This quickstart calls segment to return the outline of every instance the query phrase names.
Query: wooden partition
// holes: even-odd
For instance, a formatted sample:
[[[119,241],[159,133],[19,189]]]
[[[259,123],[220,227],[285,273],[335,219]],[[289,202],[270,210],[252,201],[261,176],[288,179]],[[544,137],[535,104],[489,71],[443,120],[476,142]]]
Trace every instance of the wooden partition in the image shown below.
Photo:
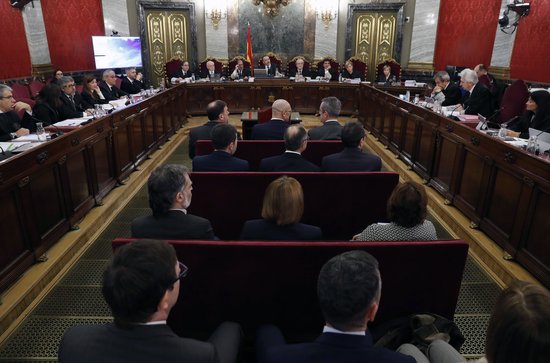
[[[0,240],[0,292],[36,261],[94,206],[102,201],[107,194],[184,123],[185,87],[176,87],[102,118],[0,163],[0,229],[2,233]]]

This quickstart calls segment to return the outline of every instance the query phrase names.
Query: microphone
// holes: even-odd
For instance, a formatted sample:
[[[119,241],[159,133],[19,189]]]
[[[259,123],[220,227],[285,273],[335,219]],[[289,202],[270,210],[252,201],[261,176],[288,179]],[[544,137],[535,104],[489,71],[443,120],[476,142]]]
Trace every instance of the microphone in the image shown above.
[[[539,136],[544,133],[548,131],[549,129],[550,131],[550,126],[547,127],[538,133],[536,136],[538,139],[538,135]]]

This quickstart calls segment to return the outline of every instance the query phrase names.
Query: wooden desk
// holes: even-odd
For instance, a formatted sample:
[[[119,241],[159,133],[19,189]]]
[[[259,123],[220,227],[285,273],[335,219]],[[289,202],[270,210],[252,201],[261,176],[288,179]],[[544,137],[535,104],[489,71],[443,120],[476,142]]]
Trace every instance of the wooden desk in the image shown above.
[[[246,111],[242,113],[241,118],[243,134],[243,139],[247,140],[251,139],[252,128],[258,123],[258,111]],[[300,123],[302,120],[299,112],[291,112],[290,123],[293,124]]]

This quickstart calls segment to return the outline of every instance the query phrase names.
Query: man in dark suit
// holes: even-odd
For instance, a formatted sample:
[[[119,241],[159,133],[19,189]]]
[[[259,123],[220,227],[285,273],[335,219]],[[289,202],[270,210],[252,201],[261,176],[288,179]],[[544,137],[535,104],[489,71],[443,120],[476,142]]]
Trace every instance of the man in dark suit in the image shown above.
[[[103,80],[99,84],[102,93],[107,101],[115,100],[126,97],[129,94],[125,92],[116,87],[116,76],[114,71],[110,69],[103,71]]]
[[[242,59],[238,59],[234,70],[229,77],[233,80],[238,81],[248,81],[248,80],[251,75],[250,69],[248,68],[244,68],[244,63]]]
[[[281,332],[276,326],[263,326],[259,330],[256,342],[258,363],[311,363],[362,362],[391,363],[415,363],[415,358],[374,346],[371,335],[367,328],[368,323],[374,320],[379,306],[381,291],[381,279],[377,260],[365,251],[348,251],[332,258],[323,266],[319,274],[317,289],[320,307],[326,322],[323,332],[313,343],[287,345]]]
[[[267,69],[266,70],[266,74],[267,72],[268,76],[272,76],[275,77],[279,72],[279,70],[277,68],[276,64],[272,64],[271,61],[270,57],[267,55],[266,55],[262,58],[263,68]]]
[[[432,96],[435,100],[440,101],[442,106],[456,105],[460,104],[462,98],[462,94],[459,87],[455,83],[451,83],[449,74],[445,71],[440,71],[434,76],[434,80],[436,85],[432,92]]]
[[[13,96],[12,89],[6,85],[0,84],[0,141],[8,141],[29,134],[29,128],[32,128],[32,118],[29,112],[32,112],[31,107],[27,104],[23,102],[16,102]],[[16,112],[21,109],[25,109],[23,120],[20,119]]]
[[[476,115],[480,114],[486,117],[493,115],[493,102],[491,93],[486,87],[478,83],[478,77],[474,70],[467,68],[460,73],[461,81],[461,86],[471,94],[464,97],[462,103],[465,113],[471,115]]]
[[[188,174],[188,169],[181,165],[169,164],[156,168],[149,177],[148,184],[149,204],[153,214],[149,216],[138,217],[131,223],[131,233],[133,238],[145,238],[168,239],[216,239],[210,222],[204,218],[188,214],[186,209],[190,206],[192,195],[192,183]]]
[[[318,76],[331,81],[338,81],[338,73],[336,69],[332,68],[330,60],[326,59],[323,62],[323,66],[322,68],[318,70],[318,72],[317,76]]]
[[[232,125],[224,123],[218,123],[212,130],[211,137],[215,149],[210,155],[195,156],[192,161],[193,171],[249,171],[249,165],[248,161],[234,157],[233,155],[237,149],[238,135],[236,128]]]
[[[292,125],[287,128],[284,136],[286,151],[281,155],[265,158],[261,160],[259,170],[264,172],[285,171],[308,172],[316,172],[321,171],[319,167],[303,158],[301,154],[307,147],[307,133],[304,127],[298,124],[299,125]]]
[[[221,324],[207,342],[178,337],[166,323],[171,310],[178,300],[179,291],[188,270],[187,266],[177,260],[174,247],[164,242],[152,240],[143,240],[126,244],[118,249],[103,275],[102,293],[114,316],[114,323],[75,326],[66,332],[60,344],[58,358],[60,363],[73,362],[87,363],[96,362],[172,362],[209,363],[236,362],[241,336],[239,324],[227,322]]]
[[[323,157],[321,171],[339,172],[354,171],[381,171],[381,160],[379,156],[363,153],[362,150],[364,143],[365,132],[362,125],[356,121],[352,121],[343,126],[342,133],[342,142],[345,148],[341,152]]]
[[[288,76],[290,77],[294,77],[296,82],[305,81],[305,77],[310,77],[311,75],[309,71],[309,70],[304,67],[305,63],[304,59],[300,57],[295,61],[296,69],[292,69],[289,73]]]
[[[75,91],[75,83],[73,78],[69,76],[64,76],[57,82],[60,86],[62,91],[60,95],[61,106],[57,109],[59,116],[59,121],[76,118],[81,118],[92,113],[85,110],[85,105],[82,101],[81,95]]]
[[[341,110],[341,102],[335,97],[330,96],[323,99],[319,108],[320,120],[323,125],[320,127],[310,129],[308,133],[311,140],[336,140],[341,139],[342,126],[340,124],[337,119]]]
[[[207,115],[209,120],[203,125],[191,129],[189,135],[189,156],[192,160],[195,156],[195,145],[197,140],[211,140],[211,134],[213,127],[220,123],[228,123],[230,114],[226,102],[219,100],[211,101],[207,106]],[[240,135],[237,136],[240,140]]]
[[[252,131],[251,138],[255,140],[282,140],[284,136],[285,131],[289,125],[289,122],[292,111],[290,104],[285,99],[279,99],[274,101],[272,108],[272,117],[270,121],[263,123],[254,125]]]
[[[122,91],[128,94],[137,94],[146,88],[145,87],[142,81],[143,75],[141,72],[137,73],[136,68],[132,67],[126,69],[126,77],[122,78],[121,89]]]
[[[222,80],[223,80],[223,74],[219,72],[216,72],[215,68],[215,64],[213,61],[209,60],[206,64],[206,70],[202,73],[201,78],[206,79],[209,81]]]
[[[193,73],[191,69],[188,61],[184,61],[182,64],[181,68],[176,71],[175,73],[171,75],[171,79],[170,80],[172,84],[173,84],[184,82],[188,82],[185,80],[187,80],[192,77]]]

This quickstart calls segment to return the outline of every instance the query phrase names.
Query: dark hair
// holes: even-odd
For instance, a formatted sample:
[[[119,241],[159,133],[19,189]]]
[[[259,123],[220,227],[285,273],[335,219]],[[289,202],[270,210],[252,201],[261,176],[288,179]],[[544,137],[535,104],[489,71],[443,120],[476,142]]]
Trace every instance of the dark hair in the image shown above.
[[[302,125],[291,125],[286,129],[284,134],[285,146],[286,150],[295,151],[299,149],[303,141],[307,139],[307,132]]]
[[[393,191],[388,201],[387,208],[388,218],[393,222],[402,227],[410,228],[422,223],[426,217],[427,209],[427,197],[424,187],[416,182],[409,181],[398,185],[397,185]]]
[[[113,314],[116,324],[123,326],[130,324],[147,322],[156,311],[159,303],[167,290],[171,288],[177,278],[175,268],[177,261],[174,247],[164,242],[153,240],[139,240],[119,247],[103,275],[103,282],[102,293]]]
[[[224,123],[220,123],[215,126],[212,130],[211,135],[213,145],[216,150],[221,150],[225,149],[233,142],[237,139],[237,132],[236,128],[232,125]]]
[[[46,104],[53,108],[54,110],[61,106],[60,96],[61,94],[61,90],[60,86],[56,83],[49,83],[40,90],[38,94],[38,100],[42,103]]]
[[[220,100],[216,100],[211,102],[207,105],[207,113],[208,119],[213,121],[218,120],[219,115],[223,113],[225,108],[227,105],[224,101]]]
[[[534,284],[521,281],[516,281],[501,293],[495,305],[488,326],[485,352],[488,363],[513,363],[520,362],[539,363],[548,362],[550,355],[550,293],[544,288]]]
[[[353,147],[355,148],[359,146],[361,139],[365,136],[365,132],[363,126],[359,122],[355,121],[350,121],[345,124],[342,129],[341,136],[341,140],[345,147]]]
[[[341,109],[341,103],[339,99],[331,96],[332,97],[327,97],[322,99],[320,107],[320,112],[324,111],[328,113],[330,117],[331,116],[334,117],[338,117],[340,113]]]
[[[320,307],[327,322],[333,327],[339,330],[345,331],[363,326],[366,312],[373,303],[379,301],[381,285],[380,274],[378,267],[378,261],[371,255],[364,251],[349,251],[331,258],[322,268],[319,275],[317,288]]]
[[[157,217],[161,216],[167,213],[173,204],[177,193],[184,189],[186,180],[184,176],[188,174],[188,170],[184,165],[168,164],[156,168],[151,174],[148,180],[148,186],[149,204],[154,216]]]
[[[532,123],[535,125],[542,121],[547,117],[550,116],[550,93],[545,90],[540,90],[538,91],[534,91],[530,94],[530,98],[536,103],[537,109],[535,113],[535,117]]]
[[[93,92],[91,88],[90,89],[88,85],[94,80],[98,80],[97,79],[94,75],[90,74],[87,74],[83,76],[82,83],[83,88],[82,92],[86,92],[91,95],[94,99],[99,99],[99,97],[96,92]]]

